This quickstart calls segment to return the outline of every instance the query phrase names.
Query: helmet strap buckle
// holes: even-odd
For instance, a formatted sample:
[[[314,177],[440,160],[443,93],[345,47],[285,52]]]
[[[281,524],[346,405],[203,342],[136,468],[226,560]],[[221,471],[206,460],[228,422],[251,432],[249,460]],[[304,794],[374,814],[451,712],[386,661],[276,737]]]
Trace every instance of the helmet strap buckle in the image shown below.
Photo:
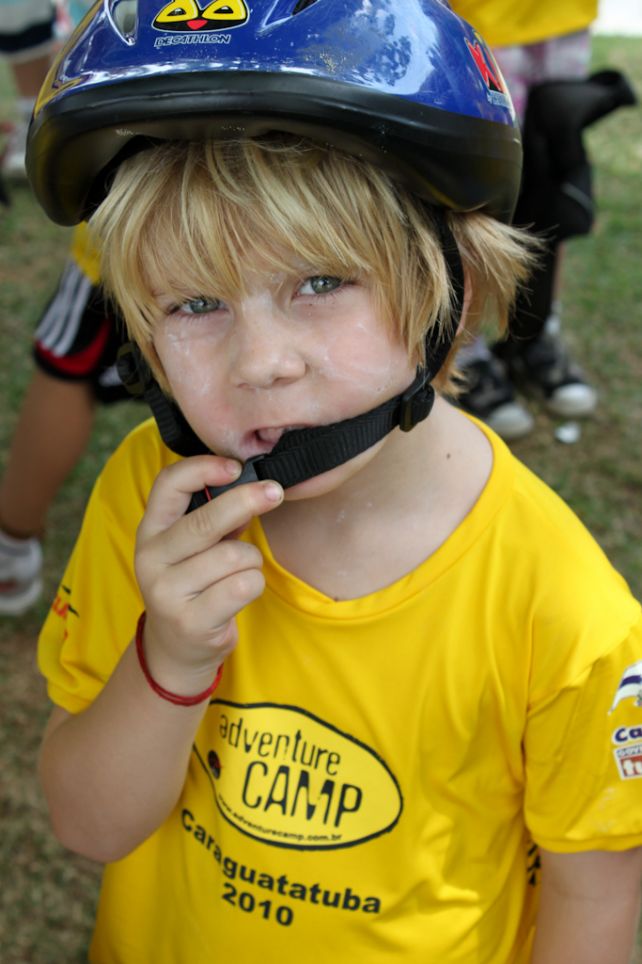
[[[402,431],[407,432],[429,415],[435,400],[435,393],[432,385],[427,382],[428,374],[425,370],[419,368],[416,379],[403,394],[400,399],[399,420],[399,426]]]

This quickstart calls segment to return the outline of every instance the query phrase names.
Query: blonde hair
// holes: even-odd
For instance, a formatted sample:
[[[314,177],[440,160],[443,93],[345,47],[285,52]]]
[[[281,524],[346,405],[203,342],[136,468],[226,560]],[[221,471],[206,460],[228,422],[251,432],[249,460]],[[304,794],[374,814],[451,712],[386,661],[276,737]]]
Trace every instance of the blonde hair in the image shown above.
[[[231,142],[169,142],[139,153],[121,164],[106,200],[91,221],[102,251],[102,277],[107,292],[119,306],[132,337],[140,345],[163,389],[170,390],[153,346],[153,330],[162,313],[153,299],[155,289],[179,301],[199,295],[229,299],[244,289],[244,276],[255,261],[270,270],[291,272],[293,264],[304,262],[320,274],[369,280],[379,313],[402,339],[410,355],[421,363],[427,330],[450,323],[453,294],[430,208],[371,164],[291,136],[270,136]],[[467,331],[475,331],[485,314],[494,313],[502,331],[518,284],[525,281],[530,260],[529,246],[523,234],[481,213],[448,216],[473,293],[467,321]],[[454,348],[435,383],[440,390],[452,390]]]

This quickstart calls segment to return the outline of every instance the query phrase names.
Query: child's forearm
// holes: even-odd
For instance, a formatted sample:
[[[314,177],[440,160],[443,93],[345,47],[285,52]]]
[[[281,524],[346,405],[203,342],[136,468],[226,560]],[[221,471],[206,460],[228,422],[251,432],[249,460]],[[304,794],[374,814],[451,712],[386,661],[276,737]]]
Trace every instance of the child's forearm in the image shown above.
[[[609,853],[597,851],[566,855],[543,854],[542,890],[532,960],[532,964],[613,964],[631,964],[640,909],[640,866],[642,862],[639,850]]]
[[[147,613],[142,644],[150,675],[158,685],[175,694],[188,696],[205,692],[215,678],[217,669],[237,644],[235,616],[263,592],[262,556],[256,547],[233,537],[254,517],[277,507],[284,496],[281,487],[270,481],[238,486],[192,514],[185,514],[192,494],[208,486],[227,484],[241,473],[240,463],[211,455],[184,459],[163,469],[154,483],[137,534],[135,560],[136,575]],[[195,706],[177,706],[161,697],[150,687],[138,662],[134,645],[130,645],[98,698],[86,711],[74,717],[56,710],[45,735],[41,757],[41,775],[55,831],[65,846],[93,859],[110,862],[124,856],[142,842],[166,819],[179,797],[184,782],[193,740],[208,703],[207,699]]]
[[[43,742],[40,763],[41,777],[56,834],[65,846],[91,859],[106,862],[122,858],[150,835],[170,813],[182,789],[194,736],[208,704],[207,700],[193,707],[177,706],[161,698],[151,690],[138,664],[135,648],[131,645],[99,697],[86,711],[73,717],[56,710]]]

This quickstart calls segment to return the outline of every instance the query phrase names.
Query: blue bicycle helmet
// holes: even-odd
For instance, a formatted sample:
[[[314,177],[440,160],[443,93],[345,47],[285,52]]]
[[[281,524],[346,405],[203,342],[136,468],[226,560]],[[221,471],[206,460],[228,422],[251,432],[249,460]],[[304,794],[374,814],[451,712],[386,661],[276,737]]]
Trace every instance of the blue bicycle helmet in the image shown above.
[[[397,426],[406,432],[429,415],[435,395],[431,383],[451,349],[463,300],[463,274],[458,249],[442,212],[482,210],[503,221],[510,220],[518,193],[521,169],[521,145],[512,106],[493,57],[473,28],[454,14],[444,0],[158,0],[102,0],[93,7],[56,60],[38,100],[28,138],[27,171],[37,199],[52,219],[68,226],[88,217],[107,195],[110,176],[124,158],[164,140],[237,139],[275,131],[295,134],[375,163],[404,184],[431,206],[454,293],[455,309],[447,332],[436,325],[427,338],[426,363],[406,392],[361,415],[333,425],[285,432],[271,453],[249,460],[238,483],[271,477],[287,487],[335,467],[367,449]],[[147,398],[166,445],[183,456],[206,450],[178,409],[163,393],[134,347],[122,357],[121,377]],[[191,509],[218,494],[219,490],[210,490],[193,498]]]
[[[519,187],[522,151],[512,106],[491,54],[477,33],[440,0],[173,0],[103,0],[91,9],[55,62],[37,102],[27,150],[27,171],[37,198],[52,220],[69,225],[86,218],[104,197],[108,175],[121,158],[157,140],[221,138],[258,135],[273,130],[291,132],[375,162],[431,203],[460,212],[481,209],[502,220],[510,220]]]

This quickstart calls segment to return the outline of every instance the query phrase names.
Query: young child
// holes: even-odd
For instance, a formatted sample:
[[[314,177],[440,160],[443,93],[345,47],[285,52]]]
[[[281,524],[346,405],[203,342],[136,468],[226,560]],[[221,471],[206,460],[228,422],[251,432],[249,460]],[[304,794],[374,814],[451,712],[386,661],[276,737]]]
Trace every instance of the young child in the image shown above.
[[[493,80],[492,61],[480,38],[438,0],[393,7],[383,0],[354,7],[335,0],[159,5],[141,0],[132,19],[130,4],[105,4],[70,44],[35,114],[28,161],[34,188],[49,214],[71,223],[99,205],[92,221],[103,251],[103,275],[144,358],[130,374],[151,400],[162,434],[185,459],[167,449],[153,421],[137,429],[115,453],[96,484],[79,538],[40,641],[40,661],[54,706],[42,747],[41,773],[55,831],[69,848],[107,864],[90,959],[101,964],[281,962],[627,964],[635,939],[642,860],[642,647],[639,606],[574,515],[484,427],[431,393],[448,385],[455,330],[474,327],[488,304],[504,315],[531,258],[522,236],[506,225],[519,183],[519,150],[509,102]],[[68,159],[75,158],[74,178],[62,177]]]

